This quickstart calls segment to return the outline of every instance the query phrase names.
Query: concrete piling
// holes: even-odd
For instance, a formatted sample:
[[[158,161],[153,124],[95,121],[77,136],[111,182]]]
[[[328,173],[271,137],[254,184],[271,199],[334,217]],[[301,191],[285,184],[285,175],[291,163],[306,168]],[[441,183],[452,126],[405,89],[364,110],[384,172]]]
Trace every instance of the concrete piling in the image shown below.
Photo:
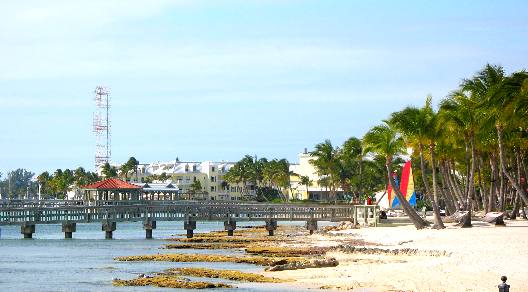
[[[143,222],[143,228],[145,229],[146,235],[146,239],[152,239],[152,233],[153,229],[156,229],[156,221],[152,220],[150,218]]]
[[[67,222],[63,222],[62,225],[62,232],[66,233],[65,234],[65,239],[71,239],[74,231],[75,233],[76,231],[76,223]]]
[[[35,224],[24,222],[21,226],[21,234],[23,234],[25,239],[30,239],[32,238],[32,234],[35,233]]]
[[[234,235],[234,231],[236,228],[236,221],[231,219],[228,219],[228,221],[224,221],[224,229],[227,230],[228,236],[232,236]]]
[[[184,221],[184,228],[187,232],[187,238],[192,238],[193,236],[193,232],[195,228],[196,230],[196,221],[192,220],[188,220]]]
[[[265,227],[268,232],[269,236],[274,236],[274,232],[277,228],[277,220],[275,219],[270,219],[265,221]]]
[[[106,221],[102,223],[102,231],[105,231],[105,239],[112,239],[113,237],[113,231],[117,230],[116,229],[116,222],[115,222]]]
[[[309,231],[310,235],[312,235],[313,234],[316,229],[317,231],[318,226],[317,224],[317,220],[312,219],[307,221],[306,227]]]

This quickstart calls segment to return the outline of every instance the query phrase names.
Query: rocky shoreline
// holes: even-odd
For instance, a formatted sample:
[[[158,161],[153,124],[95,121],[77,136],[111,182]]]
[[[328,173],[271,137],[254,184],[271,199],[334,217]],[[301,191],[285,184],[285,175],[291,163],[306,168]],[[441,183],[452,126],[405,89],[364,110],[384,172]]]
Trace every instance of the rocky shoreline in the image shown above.
[[[229,236],[224,232],[217,231],[201,234],[197,234],[192,238],[171,238],[167,240],[175,243],[167,244],[159,248],[179,250],[187,249],[216,250],[222,249],[231,250],[237,249],[243,251],[242,255],[199,254],[177,253],[164,253],[117,257],[113,260],[126,262],[147,261],[157,261],[186,263],[197,262],[211,263],[216,262],[252,264],[265,267],[265,271],[277,271],[329,267],[335,267],[340,263],[334,258],[325,257],[327,249],[314,247],[300,247],[306,243],[305,235],[301,233],[299,228],[291,227],[280,227],[275,236],[268,236],[266,230],[259,226],[237,230],[233,236]],[[186,276],[215,279],[223,279],[240,282],[279,283],[291,282],[295,280],[272,277],[256,273],[249,273],[233,270],[220,270],[200,268],[173,268],[148,276],[143,274],[134,279],[127,280],[117,279],[112,280],[115,286],[149,286],[176,288],[204,289],[209,288],[235,288],[234,284],[193,281]]]

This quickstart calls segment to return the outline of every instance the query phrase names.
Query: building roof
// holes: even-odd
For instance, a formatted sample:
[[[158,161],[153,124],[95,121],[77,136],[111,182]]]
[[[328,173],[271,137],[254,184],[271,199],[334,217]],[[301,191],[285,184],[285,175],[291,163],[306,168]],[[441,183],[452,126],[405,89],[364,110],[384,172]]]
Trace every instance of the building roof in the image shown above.
[[[121,180],[120,179],[110,178],[112,179],[108,179],[90,184],[80,187],[83,189],[95,189],[114,190],[125,189],[129,190],[136,189],[141,189],[141,187]]]
[[[135,185],[141,187],[144,192],[153,192],[170,191],[172,192],[179,191],[179,188],[171,183],[132,183]]]

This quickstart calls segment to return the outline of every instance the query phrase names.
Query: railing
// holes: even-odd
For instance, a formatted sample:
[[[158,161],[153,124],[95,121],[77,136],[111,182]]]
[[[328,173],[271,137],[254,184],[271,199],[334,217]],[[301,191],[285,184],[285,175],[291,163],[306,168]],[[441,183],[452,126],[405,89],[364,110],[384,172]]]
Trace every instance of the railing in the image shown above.
[[[244,203],[207,201],[205,202],[185,201],[104,201],[94,205],[80,201],[68,201],[51,200],[47,201],[29,201],[11,202],[7,204],[2,203],[0,210],[0,225],[27,224],[48,224],[66,222],[80,223],[110,221],[120,222],[127,221],[143,221],[147,220],[164,221],[191,220],[198,221],[223,221],[227,220],[246,221],[261,221],[272,219],[279,221],[351,221],[358,222],[358,209],[363,211],[361,216],[367,218],[369,211],[376,217],[379,206],[326,205],[280,204]],[[379,220],[375,219],[375,226]]]

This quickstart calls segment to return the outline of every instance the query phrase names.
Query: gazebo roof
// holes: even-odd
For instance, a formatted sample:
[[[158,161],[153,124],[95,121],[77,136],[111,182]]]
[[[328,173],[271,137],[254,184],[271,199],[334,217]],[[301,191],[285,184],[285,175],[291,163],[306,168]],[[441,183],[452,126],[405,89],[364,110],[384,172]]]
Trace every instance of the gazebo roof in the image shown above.
[[[89,189],[116,190],[133,190],[140,189],[142,188],[138,186],[121,180],[119,179],[112,178],[86,185],[81,187],[81,189]]]

